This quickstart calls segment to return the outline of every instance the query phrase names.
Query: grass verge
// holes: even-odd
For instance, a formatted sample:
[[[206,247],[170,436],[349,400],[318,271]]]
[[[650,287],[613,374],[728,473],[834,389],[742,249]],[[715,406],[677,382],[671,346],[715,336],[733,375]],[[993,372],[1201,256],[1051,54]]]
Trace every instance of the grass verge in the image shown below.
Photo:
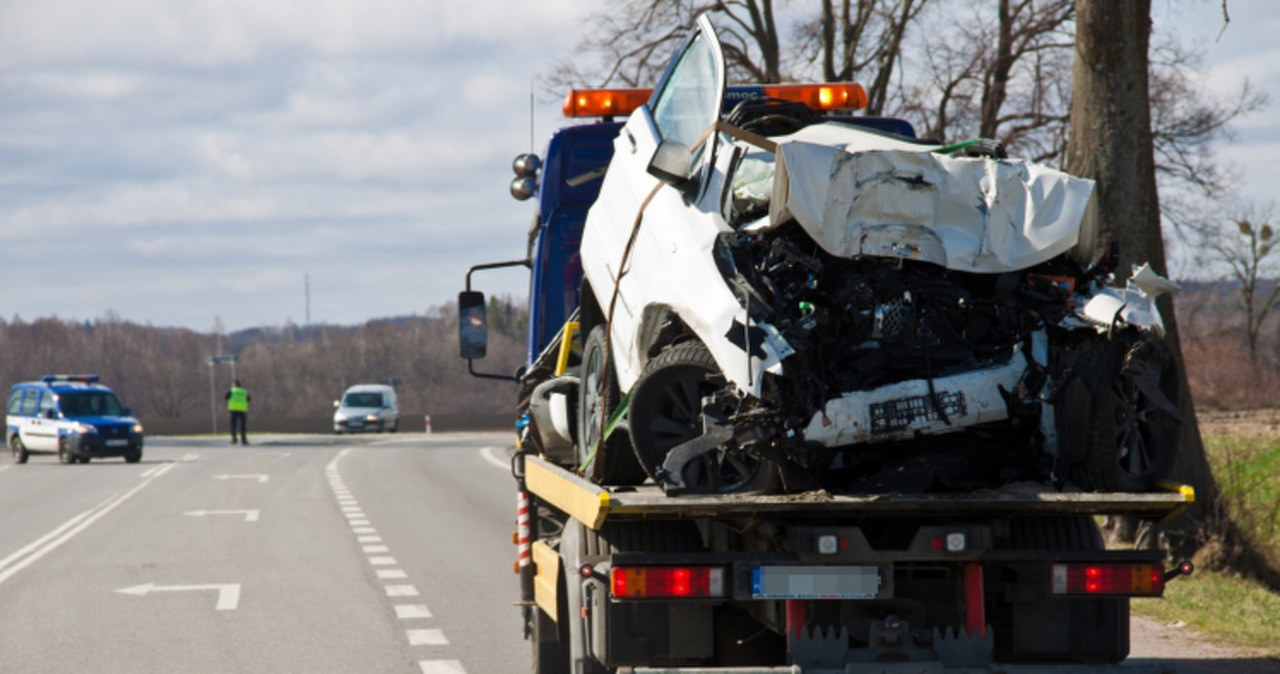
[[[1197,572],[1188,578],[1179,578],[1169,583],[1163,599],[1135,599],[1130,603],[1133,611],[1162,622],[1181,621],[1189,627],[1218,641],[1239,646],[1263,649],[1268,657],[1280,658],[1280,596],[1255,582],[1235,576],[1213,572]]]
[[[1131,603],[1133,611],[1164,622],[1182,621],[1189,627],[1224,643],[1264,649],[1270,657],[1280,658],[1280,593],[1273,592],[1261,584],[1234,574],[1214,571],[1198,571],[1189,578],[1177,578],[1167,586],[1164,599],[1138,599]],[[1207,457],[1233,520],[1258,548],[1268,552],[1273,564],[1280,559],[1280,441],[1269,438],[1242,437],[1230,435],[1206,435],[1204,439]]]

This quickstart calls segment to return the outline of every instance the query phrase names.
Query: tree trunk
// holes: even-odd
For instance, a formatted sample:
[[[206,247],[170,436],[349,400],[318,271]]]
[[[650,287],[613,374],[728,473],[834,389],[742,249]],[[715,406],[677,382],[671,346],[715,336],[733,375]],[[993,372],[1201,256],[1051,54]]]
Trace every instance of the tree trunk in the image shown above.
[[[1148,50],[1151,27],[1150,0],[1075,0],[1077,26],[1070,136],[1067,148],[1067,170],[1073,174],[1094,179],[1101,242],[1118,241],[1120,252],[1119,274],[1126,277],[1133,263],[1149,262],[1158,273],[1167,273],[1155,176],[1148,83]],[[1185,373],[1171,297],[1165,296],[1158,303],[1167,325],[1167,342],[1177,359],[1179,400],[1183,421],[1180,432],[1179,453],[1172,478],[1195,487],[1197,502],[1165,529],[1170,547],[1176,556],[1190,556],[1204,539],[1201,524],[1218,498],[1218,490],[1206,458]]]

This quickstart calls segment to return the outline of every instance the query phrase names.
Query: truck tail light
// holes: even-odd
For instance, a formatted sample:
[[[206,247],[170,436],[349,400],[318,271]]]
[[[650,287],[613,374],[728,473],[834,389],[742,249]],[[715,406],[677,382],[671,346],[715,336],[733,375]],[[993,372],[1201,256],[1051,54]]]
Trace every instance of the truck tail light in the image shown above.
[[[725,597],[725,569],[721,567],[682,567],[614,567],[611,571],[611,593],[614,598],[623,599],[717,598]]]
[[[1133,596],[1163,596],[1165,577],[1163,569],[1156,564],[1132,563],[1072,563],[1068,564],[1054,564],[1052,568],[1052,593],[1062,595]]]

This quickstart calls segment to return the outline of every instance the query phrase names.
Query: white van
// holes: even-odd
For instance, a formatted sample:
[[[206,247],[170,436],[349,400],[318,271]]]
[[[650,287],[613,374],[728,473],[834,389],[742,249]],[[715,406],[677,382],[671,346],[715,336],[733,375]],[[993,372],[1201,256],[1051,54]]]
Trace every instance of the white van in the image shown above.
[[[387,431],[394,432],[398,430],[398,421],[399,411],[395,390],[391,386],[379,384],[365,384],[348,387],[340,400],[334,401],[335,411],[333,421],[334,433],[374,431],[379,432]]]

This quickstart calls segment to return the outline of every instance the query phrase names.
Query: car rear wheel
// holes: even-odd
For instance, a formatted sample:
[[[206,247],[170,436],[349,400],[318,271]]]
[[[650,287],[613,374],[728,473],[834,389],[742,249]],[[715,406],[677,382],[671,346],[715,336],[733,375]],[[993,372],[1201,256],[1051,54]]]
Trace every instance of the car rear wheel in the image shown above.
[[[26,463],[29,457],[29,454],[19,435],[15,434],[11,437],[10,445],[14,462],[20,464]]]
[[[596,443],[601,434],[602,419],[610,416],[618,406],[620,397],[616,376],[611,364],[606,372],[605,326],[601,325],[592,329],[583,345],[578,416],[577,451],[576,461],[584,476],[596,483],[621,486],[636,485],[644,482],[645,472],[638,463],[630,447],[629,439],[624,431],[614,430],[603,443]],[[607,377],[607,386],[602,387]]]

